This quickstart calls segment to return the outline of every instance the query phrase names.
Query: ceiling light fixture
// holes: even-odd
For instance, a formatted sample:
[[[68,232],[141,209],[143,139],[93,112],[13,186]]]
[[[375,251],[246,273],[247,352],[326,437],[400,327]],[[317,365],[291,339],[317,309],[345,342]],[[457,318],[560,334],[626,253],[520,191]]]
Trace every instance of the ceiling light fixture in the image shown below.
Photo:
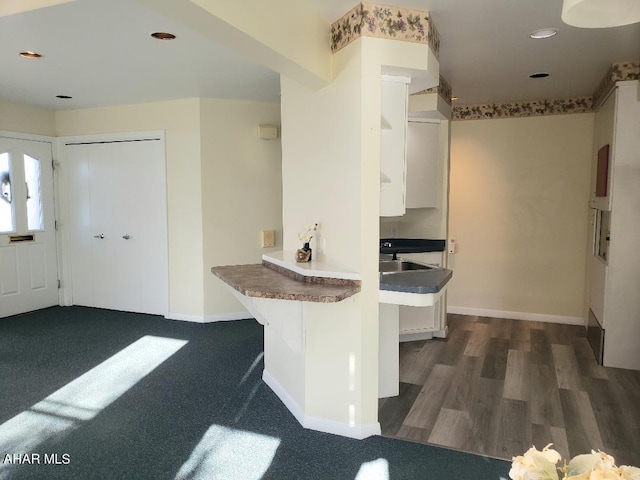
[[[173,34],[165,32],[156,32],[151,34],[151,38],[152,37],[159,40],[173,40],[177,37]]]
[[[24,52],[20,52],[19,55],[24,58],[33,59],[37,59],[42,58],[42,55],[35,52],[29,51],[22,51]]]
[[[545,78],[549,76],[549,73],[544,72],[540,72],[538,73],[534,73],[529,75],[530,78],[536,79],[541,78]]]
[[[554,36],[559,32],[555,29],[551,28],[543,28],[545,29],[541,29],[531,32],[529,36],[533,39],[544,39],[549,38]]]
[[[564,23],[572,26],[584,28],[603,28],[621,26],[640,22],[640,3],[636,0],[563,0],[563,4],[561,17]]]

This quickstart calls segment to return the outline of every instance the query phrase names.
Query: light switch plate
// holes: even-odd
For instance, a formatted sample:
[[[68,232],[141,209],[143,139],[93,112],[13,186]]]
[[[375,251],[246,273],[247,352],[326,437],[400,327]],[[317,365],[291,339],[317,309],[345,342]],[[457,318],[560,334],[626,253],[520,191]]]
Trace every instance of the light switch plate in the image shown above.
[[[261,230],[261,247],[263,248],[274,247],[275,245],[275,231],[273,230]]]

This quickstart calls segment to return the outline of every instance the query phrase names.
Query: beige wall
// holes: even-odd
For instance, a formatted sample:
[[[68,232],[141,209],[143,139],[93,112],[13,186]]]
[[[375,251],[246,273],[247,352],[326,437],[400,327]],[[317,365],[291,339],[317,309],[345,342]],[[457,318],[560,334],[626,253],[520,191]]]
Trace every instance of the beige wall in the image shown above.
[[[211,266],[260,263],[262,254],[282,249],[282,189],[281,140],[264,140],[257,137],[258,124],[280,125],[280,104],[208,99],[202,99],[201,105],[202,155],[202,202],[204,263],[203,261],[205,315],[219,315],[245,311],[223,283],[210,272]],[[264,229],[276,230],[276,248],[260,248],[260,232]],[[246,312],[245,319],[251,315]]]
[[[14,103],[2,100],[0,100],[0,130],[4,130],[14,132],[51,136],[55,136],[55,120],[54,111],[46,109]]]
[[[525,118],[452,122],[450,221],[449,236],[458,240],[458,253],[449,257],[449,267],[455,272],[449,289],[448,303],[450,310],[467,309],[484,311],[489,314],[497,312],[520,312],[529,316],[542,315],[541,319],[582,323],[584,294],[586,236],[588,223],[587,202],[589,198],[591,150],[594,114],[575,114]]]
[[[190,99],[177,101],[88,109],[59,111],[55,113],[57,136],[66,136],[127,132],[134,131],[164,130],[166,144],[169,260],[169,305],[170,313],[200,317],[204,314],[202,209],[200,131],[200,99]]]

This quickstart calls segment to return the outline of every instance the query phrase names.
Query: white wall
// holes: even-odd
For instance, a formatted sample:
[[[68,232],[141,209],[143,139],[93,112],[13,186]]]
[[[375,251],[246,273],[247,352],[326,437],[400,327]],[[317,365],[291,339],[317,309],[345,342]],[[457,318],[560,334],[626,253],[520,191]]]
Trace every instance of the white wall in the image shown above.
[[[221,316],[237,313],[245,318],[251,317],[218,278],[211,273],[211,266],[260,263],[262,254],[282,249],[282,189],[281,140],[264,140],[257,137],[258,124],[280,125],[280,104],[210,99],[201,99],[202,197],[203,233],[204,260],[203,264],[205,316]],[[276,230],[276,248],[260,248],[260,232],[264,229]]]
[[[154,130],[164,130],[166,142],[169,263],[169,308],[172,313],[202,318],[204,312],[202,203],[201,157],[200,144],[200,99],[184,100],[112,107],[59,111],[55,113],[57,135],[66,136]]]
[[[51,136],[55,136],[55,115],[53,110],[46,109],[14,103],[2,100],[0,100],[0,130],[4,130],[14,132]]]
[[[496,316],[505,311],[505,316],[544,319],[582,324],[584,314],[585,244],[588,222],[587,202],[589,198],[591,154],[594,114],[575,114],[525,118],[464,121],[452,122],[452,133],[450,212],[449,236],[458,239],[458,253],[449,257],[449,266],[454,272],[448,293],[449,310],[464,313],[466,309]]]

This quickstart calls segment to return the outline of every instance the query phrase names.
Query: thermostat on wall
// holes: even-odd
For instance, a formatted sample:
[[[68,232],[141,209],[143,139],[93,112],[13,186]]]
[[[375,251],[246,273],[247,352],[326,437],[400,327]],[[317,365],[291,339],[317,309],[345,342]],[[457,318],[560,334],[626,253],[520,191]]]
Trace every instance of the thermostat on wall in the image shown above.
[[[278,127],[274,125],[258,125],[258,138],[263,139],[272,140],[278,138]]]

